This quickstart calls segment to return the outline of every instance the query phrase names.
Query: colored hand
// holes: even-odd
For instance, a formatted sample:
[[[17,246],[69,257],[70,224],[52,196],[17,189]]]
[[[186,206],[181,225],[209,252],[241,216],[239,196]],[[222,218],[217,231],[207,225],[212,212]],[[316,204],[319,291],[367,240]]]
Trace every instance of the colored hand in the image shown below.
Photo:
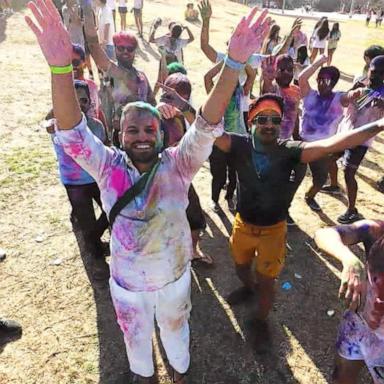
[[[360,303],[360,299],[363,288],[364,265],[359,261],[353,261],[343,266],[343,269],[341,277],[341,283],[339,291],[339,298],[344,297],[346,301],[347,305],[351,310],[355,310],[359,307]]]
[[[160,83],[158,83],[159,87],[163,89],[164,93],[162,95],[160,99],[160,101],[170,105],[180,110],[181,111],[185,111],[188,109],[189,105],[188,101],[180,96],[174,89]]]
[[[264,80],[270,81],[270,82],[274,80],[276,77],[276,59],[274,56],[270,56],[265,60],[263,60],[262,65],[262,72]]]
[[[244,64],[252,54],[259,51],[269,30],[269,26],[270,18],[266,18],[268,11],[264,9],[255,22],[251,23],[257,11],[257,7],[254,7],[247,16],[243,17],[237,26],[229,42],[228,49],[228,54],[231,59]]]
[[[291,28],[290,34],[291,36],[293,35],[301,28],[302,24],[302,19],[300,18],[296,18],[294,21],[294,22]]]
[[[71,64],[72,56],[72,46],[69,35],[63,24],[60,16],[56,8],[51,0],[37,0],[29,2],[27,6],[32,12],[37,22],[36,24],[29,16],[25,16],[25,20],[36,36],[42,52],[48,64],[54,66],[66,66]]]
[[[165,102],[160,101],[160,102],[156,107],[157,109],[165,120],[167,120],[173,118],[179,114],[180,112],[178,109],[171,105]]]
[[[328,59],[328,57],[326,55],[322,54],[317,61],[319,65],[321,65],[327,63]]]
[[[199,9],[203,22],[204,20],[208,20],[211,18],[212,14],[212,9],[209,0],[202,0],[198,6],[198,10]]]

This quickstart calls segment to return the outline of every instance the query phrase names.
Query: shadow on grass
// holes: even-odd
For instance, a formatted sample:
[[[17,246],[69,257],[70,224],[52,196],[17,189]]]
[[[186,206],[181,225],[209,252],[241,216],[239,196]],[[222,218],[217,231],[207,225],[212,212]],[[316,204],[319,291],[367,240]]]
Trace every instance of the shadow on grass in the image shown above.
[[[116,317],[110,294],[108,281],[109,269],[107,263],[98,263],[98,269],[104,275],[104,279],[95,279],[95,261],[90,254],[86,252],[83,238],[80,232],[74,232],[86,272],[92,287],[96,307],[97,319],[96,317],[99,345],[99,369],[100,375],[99,384],[120,384],[127,383],[130,377],[129,368],[123,339],[123,335],[117,323]]]

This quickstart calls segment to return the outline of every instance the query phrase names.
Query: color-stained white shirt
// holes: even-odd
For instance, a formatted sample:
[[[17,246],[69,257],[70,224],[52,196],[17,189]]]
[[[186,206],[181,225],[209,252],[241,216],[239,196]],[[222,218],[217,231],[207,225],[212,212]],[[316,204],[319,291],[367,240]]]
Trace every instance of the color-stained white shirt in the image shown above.
[[[192,256],[192,247],[191,234],[185,211],[188,204],[188,190],[193,177],[203,163],[210,155],[215,138],[223,133],[223,122],[211,127],[200,115],[196,120],[177,146],[168,148],[162,152],[159,166],[149,187],[125,207],[116,218],[111,235],[111,260],[110,265],[111,275],[120,286],[131,291],[154,291],[180,278]],[[74,129],[57,131],[56,135],[67,154],[71,157],[95,179],[99,187],[104,210],[108,214],[118,198],[139,179],[140,174],[126,154],[121,150],[106,147],[87,128],[85,118]]]

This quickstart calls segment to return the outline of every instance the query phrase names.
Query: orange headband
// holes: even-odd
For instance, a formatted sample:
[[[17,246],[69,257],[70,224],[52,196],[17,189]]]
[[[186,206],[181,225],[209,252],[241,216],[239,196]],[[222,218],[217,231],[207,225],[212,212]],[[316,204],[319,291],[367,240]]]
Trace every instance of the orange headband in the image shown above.
[[[266,99],[257,104],[257,106],[249,111],[248,118],[248,123],[250,124],[253,120],[259,113],[264,111],[266,110],[270,110],[274,111],[279,114],[281,118],[282,114],[281,108],[277,101],[270,99]]]

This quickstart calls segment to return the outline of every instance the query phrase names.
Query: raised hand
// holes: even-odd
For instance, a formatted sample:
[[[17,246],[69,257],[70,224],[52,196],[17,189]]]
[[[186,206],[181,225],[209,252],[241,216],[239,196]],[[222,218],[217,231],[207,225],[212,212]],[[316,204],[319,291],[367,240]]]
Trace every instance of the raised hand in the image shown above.
[[[252,54],[259,51],[269,30],[270,18],[266,18],[268,11],[264,9],[256,20],[252,23],[254,17],[257,12],[257,8],[255,6],[247,16],[242,18],[240,22],[237,26],[229,42],[228,49],[228,54],[231,59],[244,64]]]
[[[187,100],[183,98],[172,88],[160,83],[158,83],[158,86],[164,90],[164,92],[160,99],[161,102],[168,104],[180,110],[181,111],[185,111],[189,108],[189,104]]]
[[[209,0],[203,0],[198,4],[198,8],[203,21],[205,20],[209,20],[211,18],[212,14],[212,9]]]
[[[347,306],[352,310],[356,310],[360,304],[361,295],[363,288],[365,271],[363,263],[357,260],[344,265],[343,270],[341,276],[341,283],[339,291],[339,298],[345,298]]]
[[[266,80],[272,82],[276,77],[276,57],[271,55],[265,60],[263,60],[262,65],[262,72],[264,80]]]
[[[32,12],[36,21],[35,23],[29,16],[25,16],[25,21],[34,33],[36,37],[47,62],[51,66],[66,66],[72,63],[72,46],[69,35],[63,24],[60,16],[56,8],[51,0],[36,0],[33,2],[29,2],[27,6]]]
[[[300,17],[295,19],[291,28],[290,35],[294,35],[295,33],[296,32],[301,28],[302,24],[302,17],[301,19]]]

